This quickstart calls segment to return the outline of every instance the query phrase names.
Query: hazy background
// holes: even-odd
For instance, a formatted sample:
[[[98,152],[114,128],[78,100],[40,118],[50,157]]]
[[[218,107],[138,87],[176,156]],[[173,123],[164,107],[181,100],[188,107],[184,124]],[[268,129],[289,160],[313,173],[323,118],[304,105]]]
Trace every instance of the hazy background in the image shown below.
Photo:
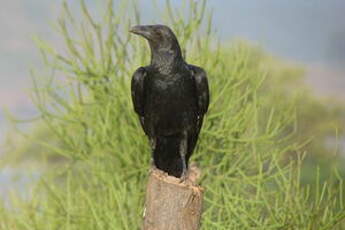
[[[308,82],[317,89],[320,94],[334,95],[340,98],[345,98],[345,22],[344,18],[345,6],[345,1],[341,0],[291,0],[287,1],[279,0],[250,1],[232,0],[218,0],[216,1],[209,1],[208,6],[214,10],[214,23],[221,40],[227,40],[240,37],[258,43],[273,54],[290,60],[304,63],[308,71]],[[57,43],[59,42],[53,33],[52,26],[59,13],[59,9],[62,0],[52,0],[48,1],[40,0],[33,1],[21,0],[3,0],[0,10],[0,26],[1,30],[0,43],[0,109],[6,108],[13,112],[21,117],[26,117],[35,113],[28,97],[28,90],[30,86],[29,68],[39,66],[39,55],[31,39],[32,35],[38,34]],[[6,133],[3,111],[0,115],[0,139]],[[152,8],[147,0],[141,3],[146,10],[147,16],[151,14]],[[144,23],[150,23],[151,19],[144,16]],[[70,3],[76,7],[78,6],[78,0]],[[177,4],[181,1],[172,1],[173,4]]]
[[[242,38],[257,43],[274,55],[295,62],[303,63],[307,71],[307,81],[315,90],[319,96],[332,96],[341,100],[345,99],[345,7],[345,0],[291,0],[287,1],[281,0],[258,0],[254,1],[232,0],[214,0],[208,2],[208,7],[213,8],[214,23],[221,40],[225,41],[236,38]],[[0,10],[0,109],[0,142],[2,142],[8,129],[4,117],[3,109],[7,109],[21,118],[27,118],[36,114],[29,97],[31,82],[29,71],[31,67],[40,67],[39,54],[31,39],[34,34],[49,40],[54,44],[60,44],[59,39],[55,36],[52,26],[59,13],[62,0],[38,0],[34,1],[22,0],[2,0]],[[152,8],[148,0],[140,1],[144,12],[143,23],[147,24],[152,22]],[[7,173],[0,173],[0,185],[7,183]],[[80,1],[69,2],[74,7],[78,7]],[[170,1],[174,4],[179,4],[180,1]]]

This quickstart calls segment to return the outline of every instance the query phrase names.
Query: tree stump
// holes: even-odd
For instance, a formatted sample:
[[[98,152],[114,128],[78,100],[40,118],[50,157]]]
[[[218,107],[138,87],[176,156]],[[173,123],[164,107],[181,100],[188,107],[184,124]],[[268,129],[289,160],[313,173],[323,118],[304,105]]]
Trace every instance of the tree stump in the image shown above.
[[[195,183],[200,175],[200,172],[197,167],[191,166],[188,173],[186,181],[182,182],[177,178],[169,175],[158,169],[152,168],[150,171],[146,194],[146,199],[144,213],[144,221],[143,230],[198,230],[200,226],[200,221],[202,210],[203,189]]]

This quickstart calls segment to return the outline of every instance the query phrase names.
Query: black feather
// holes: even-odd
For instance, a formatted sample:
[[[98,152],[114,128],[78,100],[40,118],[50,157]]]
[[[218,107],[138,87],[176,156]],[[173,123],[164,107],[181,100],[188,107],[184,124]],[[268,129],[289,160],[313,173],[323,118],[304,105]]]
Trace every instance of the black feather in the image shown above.
[[[143,36],[148,40],[151,50],[151,64],[147,66],[139,68],[133,75],[131,88],[132,92],[132,99],[135,111],[139,116],[141,124],[152,145],[153,151],[153,158],[155,166],[171,175],[178,177],[183,176],[188,166],[188,161],[196,145],[203,121],[203,118],[208,109],[209,101],[209,88],[206,73],[202,68],[192,65],[188,65],[182,57],[180,47],[174,34],[168,26],[160,25],[151,25],[149,26],[136,26],[132,28],[131,32]]]

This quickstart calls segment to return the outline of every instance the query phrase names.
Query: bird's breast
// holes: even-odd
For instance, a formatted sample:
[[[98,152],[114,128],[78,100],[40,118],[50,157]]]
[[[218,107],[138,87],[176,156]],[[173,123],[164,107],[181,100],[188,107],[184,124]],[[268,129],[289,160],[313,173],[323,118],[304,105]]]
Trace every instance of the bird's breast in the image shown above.
[[[157,106],[161,105],[164,106],[173,107],[175,106],[180,107],[193,102],[196,98],[195,97],[195,90],[192,81],[186,77],[181,76],[173,77],[160,78],[152,79],[149,85],[147,92],[148,97],[147,98],[147,104],[153,104]]]
[[[189,125],[193,124],[196,119],[196,98],[194,86],[192,79],[188,76],[179,75],[175,76],[171,76],[167,77],[161,76],[151,79],[146,86],[147,86],[145,101],[145,119],[149,120],[160,132],[165,132],[165,134],[171,134],[180,130]]]

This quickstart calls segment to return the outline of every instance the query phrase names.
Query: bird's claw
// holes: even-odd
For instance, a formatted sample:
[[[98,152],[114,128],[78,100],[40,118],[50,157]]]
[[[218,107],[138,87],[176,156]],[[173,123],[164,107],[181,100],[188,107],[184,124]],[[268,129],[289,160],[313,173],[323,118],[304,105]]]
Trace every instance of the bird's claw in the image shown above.
[[[186,181],[187,177],[187,173],[188,172],[184,171],[181,176],[179,180],[179,183],[182,183]]]

